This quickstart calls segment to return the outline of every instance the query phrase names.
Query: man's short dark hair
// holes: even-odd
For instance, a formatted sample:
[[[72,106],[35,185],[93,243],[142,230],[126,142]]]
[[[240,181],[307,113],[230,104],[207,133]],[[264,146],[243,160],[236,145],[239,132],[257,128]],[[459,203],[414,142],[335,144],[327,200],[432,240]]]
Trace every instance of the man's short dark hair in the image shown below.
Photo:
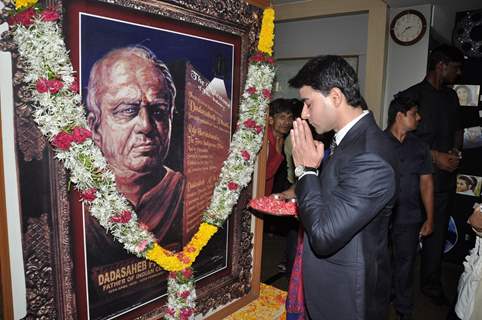
[[[445,64],[452,62],[458,63],[462,63],[464,59],[463,53],[457,48],[453,46],[447,45],[442,45],[433,49],[430,54],[428,60],[428,70],[431,71],[435,70],[437,64],[441,62]]]
[[[344,94],[349,105],[356,107],[360,106],[363,110],[367,108],[361,95],[357,76],[353,68],[341,56],[325,55],[313,58],[307,62],[297,74],[289,82],[290,86],[298,89],[306,85],[311,87],[316,90],[320,91],[324,95],[328,95],[331,89],[336,87]]]
[[[297,99],[287,99],[279,98],[270,102],[269,107],[269,117],[273,117],[277,114],[285,112],[290,113],[294,115],[294,113],[296,106],[296,102],[301,103],[301,101]]]
[[[391,127],[395,122],[396,117],[398,112],[400,112],[405,115],[406,115],[408,111],[414,107],[418,107],[418,105],[416,101],[411,98],[407,96],[397,95],[395,95],[393,100],[390,103],[388,113],[388,127]]]

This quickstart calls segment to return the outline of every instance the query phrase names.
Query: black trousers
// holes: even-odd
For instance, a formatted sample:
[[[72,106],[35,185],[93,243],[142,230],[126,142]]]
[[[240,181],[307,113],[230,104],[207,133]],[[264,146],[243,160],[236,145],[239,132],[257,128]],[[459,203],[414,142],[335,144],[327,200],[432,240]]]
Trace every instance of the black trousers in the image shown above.
[[[432,235],[431,235],[423,240],[423,248],[421,254],[421,287],[424,292],[434,295],[439,295],[443,293],[442,288],[441,278],[442,262],[444,246],[447,233],[450,211],[453,207],[454,196],[454,192],[447,192],[443,193],[434,193],[434,229]]]
[[[408,315],[412,314],[414,306],[414,296],[413,292],[414,272],[416,256],[418,251],[419,233],[421,226],[420,222],[412,224],[393,224],[391,230],[392,256],[392,285],[394,297],[393,304],[396,311],[400,314]]]

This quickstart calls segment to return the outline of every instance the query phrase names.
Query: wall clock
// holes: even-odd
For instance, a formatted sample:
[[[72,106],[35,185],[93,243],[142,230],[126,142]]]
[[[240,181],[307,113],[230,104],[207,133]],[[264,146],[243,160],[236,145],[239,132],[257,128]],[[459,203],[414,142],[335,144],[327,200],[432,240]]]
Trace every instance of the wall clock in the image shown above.
[[[463,51],[464,55],[471,57],[482,57],[482,10],[472,12],[468,12],[457,24],[454,30],[453,37],[453,42],[456,47]]]
[[[393,19],[390,25],[390,34],[392,38],[397,44],[406,46],[415,44],[423,37],[426,31],[426,20],[423,14],[416,10],[408,9],[410,10],[404,10],[398,13]]]

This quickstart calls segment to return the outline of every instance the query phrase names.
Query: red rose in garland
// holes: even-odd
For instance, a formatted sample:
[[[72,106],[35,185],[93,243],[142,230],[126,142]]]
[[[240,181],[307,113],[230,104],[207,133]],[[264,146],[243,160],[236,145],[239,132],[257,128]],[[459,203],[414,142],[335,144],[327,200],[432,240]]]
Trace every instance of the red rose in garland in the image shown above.
[[[83,143],[86,139],[91,138],[92,134],[89,130],[81,127],[75,127],[72,132],[73,140],[77,143]]]
[[[37,80],[36,85],[36,90],[40,93],[44,93],[48,92],[49,88],[48,84],[49,82],[49,80],[44,78],[41,78]]]
[[[33,7],[28,9],[20,12],[15,15],[8,18],[7,21],[10,25],[20,24],[26,26],[26,27],[30,26],[33,22],[33,19],[35,15],[35,11]]]
[[[74,141],[72,136],[68,133],[63,131],[59,133],[53,138],[52,144],[56,147],[62,150],[68,150],[70,147],[73,141]]]
[[[238,189],[239,185],[237,183],[233,182],[229,182],[227,186],[229,190],[233,191]]]
[[[113,222],[120,223],[127,223],[131,220],[132,216],[132,214],[130,211],[126,210],[123,210],[119,215],[111,217],[111,221]]]
[[[82,192],[80,196],[81,198],[81,200],[90,202],[96,199],[96,194],[97,190],[95,188],[91,188]]]
[[[55,94],[59,92],[63,87],[63,82],[57,79],[51,80],[44,78],[39,78],[36,83],[36,89],[39,93],[43,93],[50,92],[51,94]]]
[[[48,84],[50,93],[55,94],[59,92],[63,87],[63,82],[59,80],[49,80]]]
[[[60,14],[56,11],[51,9],[47,9],[43,11],[42,11],[40,15],[41,19],[44,21],[56,21],[60,18]]]
[[[75,93],[79,93],[79,88],[80,90],[78,79],[75,79],[69,87],[70,90]]]

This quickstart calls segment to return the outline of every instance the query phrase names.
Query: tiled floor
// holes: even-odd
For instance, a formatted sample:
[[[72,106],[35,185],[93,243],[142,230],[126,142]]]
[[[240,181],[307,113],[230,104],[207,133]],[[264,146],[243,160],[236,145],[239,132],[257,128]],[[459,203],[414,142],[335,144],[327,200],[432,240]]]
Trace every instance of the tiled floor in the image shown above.
[[[273,233],[269,233],[265,231],[263,243],[263,252],[261,281],[283,290],[287,290],[288,284],[288,275],[279,272],[276,265],[283,260],[285,244],[285,238],[279,234]],[[445,320],[448,312],[449,307],[442,307],[433,305],[426,297],[422,295],[419,289],[418,272],[415,271],[415,311],[413,316],[414,320]],[[444,263],[443,268],[443,280],[446,293],[449,299],[455,300],[456,295],[456,289],[459,276],[463,267],[448,263]],[[395,320],[396,318],[394,311],[392,309],[388,320]],[[418,262],[417,264],[417,271],[418,271]]]

